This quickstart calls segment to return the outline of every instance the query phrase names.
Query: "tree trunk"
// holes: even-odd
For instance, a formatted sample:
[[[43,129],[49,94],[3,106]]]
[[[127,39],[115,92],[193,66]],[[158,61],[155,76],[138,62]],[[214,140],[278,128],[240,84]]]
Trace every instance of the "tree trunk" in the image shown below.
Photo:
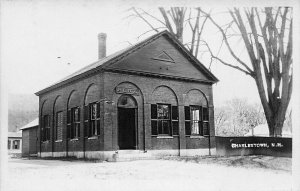
[[[285,111],[278,111],[281,112],[274,116],[266,116],[269,130],[269,136],[272,137],[281,137],[282,135],[282,130],[285,118]]]

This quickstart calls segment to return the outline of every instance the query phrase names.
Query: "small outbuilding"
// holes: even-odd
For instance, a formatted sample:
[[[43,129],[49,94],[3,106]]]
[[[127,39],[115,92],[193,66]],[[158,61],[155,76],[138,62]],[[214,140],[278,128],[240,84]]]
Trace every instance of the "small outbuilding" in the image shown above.
[[[102,33],[98,35],[99,45],[99,60],[68,76],[62,80],[36,93],[39,97],[38,155],[42,157],[63,157],[92,158],[107,160],[117,160],[123,156],[142,157],[153,157],[170,155],[183,156],[208,155],[215,152],[215,139],[213,93],[212,85],[219,80],[202,64],[169,32],[163,31],[152,36],[137,44],[106,57],[106,34]]]
[[[38,118],[36,118],[36,119],[32,121],[19,129],[22,130],[22,157],[35,156],[37,156],[38,135]]]
[[[15,157],[19,157],[21,156],[22,148],[21,146],[22,142],[22,135],[21,131],[17,131],[19,132],[8,132],[8,152],[9,156]]]

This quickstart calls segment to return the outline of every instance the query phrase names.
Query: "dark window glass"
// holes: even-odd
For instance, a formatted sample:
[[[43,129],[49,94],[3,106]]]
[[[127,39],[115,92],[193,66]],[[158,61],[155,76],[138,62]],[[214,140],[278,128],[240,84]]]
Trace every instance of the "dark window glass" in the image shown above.
[[[43,122],[42,135],[42,139],[43,141],[47,141],[50,140],[50,117],[49,115],[45,115],[43,118]]]
[[[63,112],[57,112],[56,115],[56,140],[62,140],[62,136],[63,120]]]
[[[204,136],[208,136],[209,134],[209,123],[207,122],[203,122],[203,134]]]
[[[176,106],[172,106],[172,120],[178,120],[178,107]]]
[[[185,106],[184,108],[185,112],[185,120],[190,120],[190,107],[189,106]]]
[[[172,121],[173,135],[179,135],[179,125],[178,121]]]
[[[151,127],[152,135],[158,135],[157,126],[157,121],[155,120],[151,120]]]
[[[98,102],[97,105],[97,119],[100,119],[100,102]]]
[[[157,105],[155,104],[151,104],[151,119],[157,119]]]
[[[209,117],[208,108],[204,107],[203,108],[203,121],[209,121]]]
[[[185,121],[185,131],[186,135],[191,135],[191,126],[190,121]]]

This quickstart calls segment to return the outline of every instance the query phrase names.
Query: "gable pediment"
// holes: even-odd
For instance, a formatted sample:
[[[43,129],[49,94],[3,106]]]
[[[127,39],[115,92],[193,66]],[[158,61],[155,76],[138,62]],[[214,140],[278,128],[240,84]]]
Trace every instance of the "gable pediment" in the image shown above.
[[[129,54],[129,55],[109,66],[110,69],[122,70],[127,71],[135,71],[139,73],[144,72],[148,74],[150,73],[160,75],[173,76],[179,78],[179,77],[198,80],[205,81],[215,81],[208,74],[195,64],[193,60],[187,57],[182,50],[171,41],[166,35],[162,35],[150,43]]]

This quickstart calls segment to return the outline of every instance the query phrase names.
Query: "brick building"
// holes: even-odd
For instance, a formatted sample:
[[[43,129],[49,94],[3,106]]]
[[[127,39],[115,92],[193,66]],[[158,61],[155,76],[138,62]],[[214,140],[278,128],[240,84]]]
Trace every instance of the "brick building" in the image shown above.
[[[106,35],[102,33],[98,35],[99,45],[99,60],[72,74],[59,82],[36,93],[39,97],[39,124],[40,136],[38,148],[38,154],[42,157],[67,157],[74,156],[80,158],[97,158],[105,160],[116,160],[126,155],[138,157],[153,157],[165,155],[205,155],[215,151],[214,130],[214,110],[212,85],[219,80],[195,58],[188,51],[184,46],[167,31],[163,31],[152,36],[137,44],[106,57]]]

